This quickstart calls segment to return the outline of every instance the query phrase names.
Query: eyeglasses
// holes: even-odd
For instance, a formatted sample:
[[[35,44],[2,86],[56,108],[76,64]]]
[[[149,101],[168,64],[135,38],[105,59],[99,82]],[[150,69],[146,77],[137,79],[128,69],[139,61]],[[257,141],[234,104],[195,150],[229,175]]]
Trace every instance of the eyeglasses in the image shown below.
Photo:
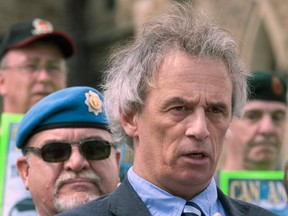
[[[30,74],[32,75],[35,74],[43,69],[44,69],[50,74],[58,74],[62,73],[66,71],[65,67],[65,63],[62,61],[49,61],[42,65],[37,61],[27,61],[25,63],[13,66],[5,66],[0,69],[5,70],[17,70],[23,73]]]
[[[112,144],[107,141],[98,139],[92,139],[88,140],[85,140],[80,142],[72,143],[62,142],[58,142],[58,141],[46,144],[41,148],[33,147],[27,147],[22,150],[24,156],[25,155],[29,152],[32,152],[41,156],[44,161],[49,162],[63,162],[67,160],[68,160],[71,155],[72,150],[72,146],[76,146],[78,147],[81,154],[88,160],[102,160],[107,158],[110,156]]]

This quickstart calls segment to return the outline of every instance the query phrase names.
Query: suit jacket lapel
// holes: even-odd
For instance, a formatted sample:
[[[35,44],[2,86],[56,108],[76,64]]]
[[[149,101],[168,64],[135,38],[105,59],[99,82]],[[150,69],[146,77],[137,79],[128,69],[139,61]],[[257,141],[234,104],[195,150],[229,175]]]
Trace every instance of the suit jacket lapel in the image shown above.
[[[249,211],[250,207],[247,205],[242,205],[238,202],[237,202],[231,198],[228,197],[218,188],[217,187],[218,197],[223,207],[228,214],[228,215],[233,216],[245,216],[249,215]]]

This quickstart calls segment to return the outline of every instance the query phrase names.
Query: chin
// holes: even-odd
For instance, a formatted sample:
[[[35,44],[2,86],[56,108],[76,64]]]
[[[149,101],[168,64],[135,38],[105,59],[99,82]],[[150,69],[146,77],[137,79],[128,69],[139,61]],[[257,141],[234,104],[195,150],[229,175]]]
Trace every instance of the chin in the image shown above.
[[[91,201],[99,197],[100,197],[100,195],[92,194],[88,194],[87,192],[85,193],[77,193],[73,195],[70,195],[66,197],[56,198],[54,201],[54,205],[58,212],[62,212],[65,211],[78,207]]]

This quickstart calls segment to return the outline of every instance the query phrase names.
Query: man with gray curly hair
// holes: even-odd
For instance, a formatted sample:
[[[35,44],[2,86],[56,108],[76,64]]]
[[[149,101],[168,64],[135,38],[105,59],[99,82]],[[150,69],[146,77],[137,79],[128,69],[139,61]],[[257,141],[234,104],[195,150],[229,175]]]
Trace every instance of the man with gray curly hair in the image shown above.
[[[182,4],[176,3],[166,10],[147,21],[144,25],[135,42],[112,57],[110,67],[106,72],[106,78],[104,88],[105,107],[112,133],[117,141],[128,144],[134,148],[134,164],[129,170],[126,178],[116,190],[111,194],[61,215],[124,215],[171,215],[175,216],[186,215],[227,215],[231,216],[252,215],[275,215],[268,211],[256,206],[229,198],[222,193],[217,187],[213,177],[222,149],[225,137],[233,117],[242,116],[242,110],[246,100],[246,70],[237,50],[237,45],[231,36],[209,17],[194,10],[189,3]]]

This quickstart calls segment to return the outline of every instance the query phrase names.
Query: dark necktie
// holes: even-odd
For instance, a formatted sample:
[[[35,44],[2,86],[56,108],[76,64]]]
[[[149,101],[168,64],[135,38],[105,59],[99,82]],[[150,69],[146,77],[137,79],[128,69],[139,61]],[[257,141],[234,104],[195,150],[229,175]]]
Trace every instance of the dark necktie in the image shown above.
[[[205,216],[200,207],[196,204],[192,202],[187,201],[184,207],[184,209],[181,215],[182,216]]]

